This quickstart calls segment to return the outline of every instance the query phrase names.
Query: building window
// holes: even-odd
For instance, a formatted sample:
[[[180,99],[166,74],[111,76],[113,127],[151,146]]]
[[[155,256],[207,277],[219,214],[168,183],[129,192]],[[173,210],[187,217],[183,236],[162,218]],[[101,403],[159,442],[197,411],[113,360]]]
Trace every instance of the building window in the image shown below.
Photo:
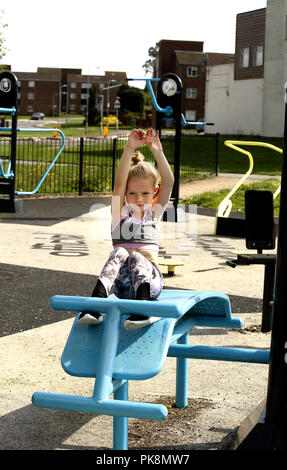
[[[82,89],[91,88],[92,84],[90,83],[82,83]]]
[[[197,77],[198,75],[198,67],[194,66],[187,66],[187,77]]]
[[[195,122],[196,120],[196,111],[194,110],[186,110],[185,113],[185,117],[186,121],[188,121]]]
[[[33,106],[29,105],[28,107],[27,105],[27,111],[29,112],[33,112],[34,111]]]
[[[197,99],[197,89],[195,88],[187,88],[186,91],[186,98],[189,99]]]
[[[70,99],[76,99],[77,96],[76,93],[70,93]]]
[[[263,45],[259,45],[261,46],[256,46],[254,47],[253,56],[253,65],[256,66],[262,66],[263,64]]]
[[[35,81],[29,81],[28,83],[28,87],[35,87]]]
[[[241,48],[240,53],[240,66],[241,68],[245,68],[249,67],[249,47],[243,47],[245,48]]]
[[[27,95],[28,99],[33,100],[35,99],[35,94],[33,93],[28,93],[28,97]]]
[[[72,111],[76,110],[76,105],[74,104],[70,104],[70,111]]]
[[[75,82],[71,82],[70,87],[71,88],[76,88],[77,87],[77,83]]]

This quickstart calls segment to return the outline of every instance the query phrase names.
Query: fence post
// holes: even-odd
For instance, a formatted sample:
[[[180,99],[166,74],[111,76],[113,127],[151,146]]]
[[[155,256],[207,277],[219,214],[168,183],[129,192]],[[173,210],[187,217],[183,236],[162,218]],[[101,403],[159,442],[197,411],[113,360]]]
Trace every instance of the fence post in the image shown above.
[[[219,134],[217,131],[216,136],[216,151],[215,168],[215,172],[216,176],[218,176],[219,170]]]
[[[112,192],[113,190],[115,181],[116,163],[117,145],[117,137],[113,139],[113,144],[112,161]]]
[[[83,154],[84,142],[84,138],[82,137],[80,137],[80,150],[79,167],[79,196],[83,195],[82,194],[83,173]]]

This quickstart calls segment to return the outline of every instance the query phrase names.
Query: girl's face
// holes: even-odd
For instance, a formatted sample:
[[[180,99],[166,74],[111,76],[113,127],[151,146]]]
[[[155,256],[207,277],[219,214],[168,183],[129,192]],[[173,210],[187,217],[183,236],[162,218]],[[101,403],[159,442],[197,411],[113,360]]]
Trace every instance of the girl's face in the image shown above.
[[[126,199],[131,209],[138,213],[142,217],[145,209],[146,209],[152,205],[153,198],[155,194],[155,188],[151,177],[145,177],[143,178],[132,178],[128,180],[126,194]]]

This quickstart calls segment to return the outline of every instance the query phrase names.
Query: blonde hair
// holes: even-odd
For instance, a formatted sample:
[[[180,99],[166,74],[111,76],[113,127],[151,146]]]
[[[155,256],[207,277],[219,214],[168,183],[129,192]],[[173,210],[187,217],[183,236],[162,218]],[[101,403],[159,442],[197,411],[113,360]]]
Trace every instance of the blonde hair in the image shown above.
[[[154,187],[156,187],[158,183],[159,176],[158,172],[154,166],[150,163],[148,162],[144,162],[144,156],[138,151],[136,151],[132,157],[131,160],[131,165],[128,176],[128,180],[132,178],[144,178],[151,177],[154,185]]]

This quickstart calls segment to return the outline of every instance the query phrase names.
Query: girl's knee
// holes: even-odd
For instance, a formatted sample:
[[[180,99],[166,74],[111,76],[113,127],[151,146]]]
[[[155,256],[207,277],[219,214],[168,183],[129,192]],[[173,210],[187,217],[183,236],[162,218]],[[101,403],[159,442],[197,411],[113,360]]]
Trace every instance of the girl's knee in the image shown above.
[[[140,260],[145,260],[146,258],[140,253],[136,251],[132,251],[129,255],[129,262],[133,262],[134,261],[136,262]]]
[[[127,250],[125,248],[121,247],[119,247],[115,248],[112,252],[113,256],[128,258],[129,254]]]

